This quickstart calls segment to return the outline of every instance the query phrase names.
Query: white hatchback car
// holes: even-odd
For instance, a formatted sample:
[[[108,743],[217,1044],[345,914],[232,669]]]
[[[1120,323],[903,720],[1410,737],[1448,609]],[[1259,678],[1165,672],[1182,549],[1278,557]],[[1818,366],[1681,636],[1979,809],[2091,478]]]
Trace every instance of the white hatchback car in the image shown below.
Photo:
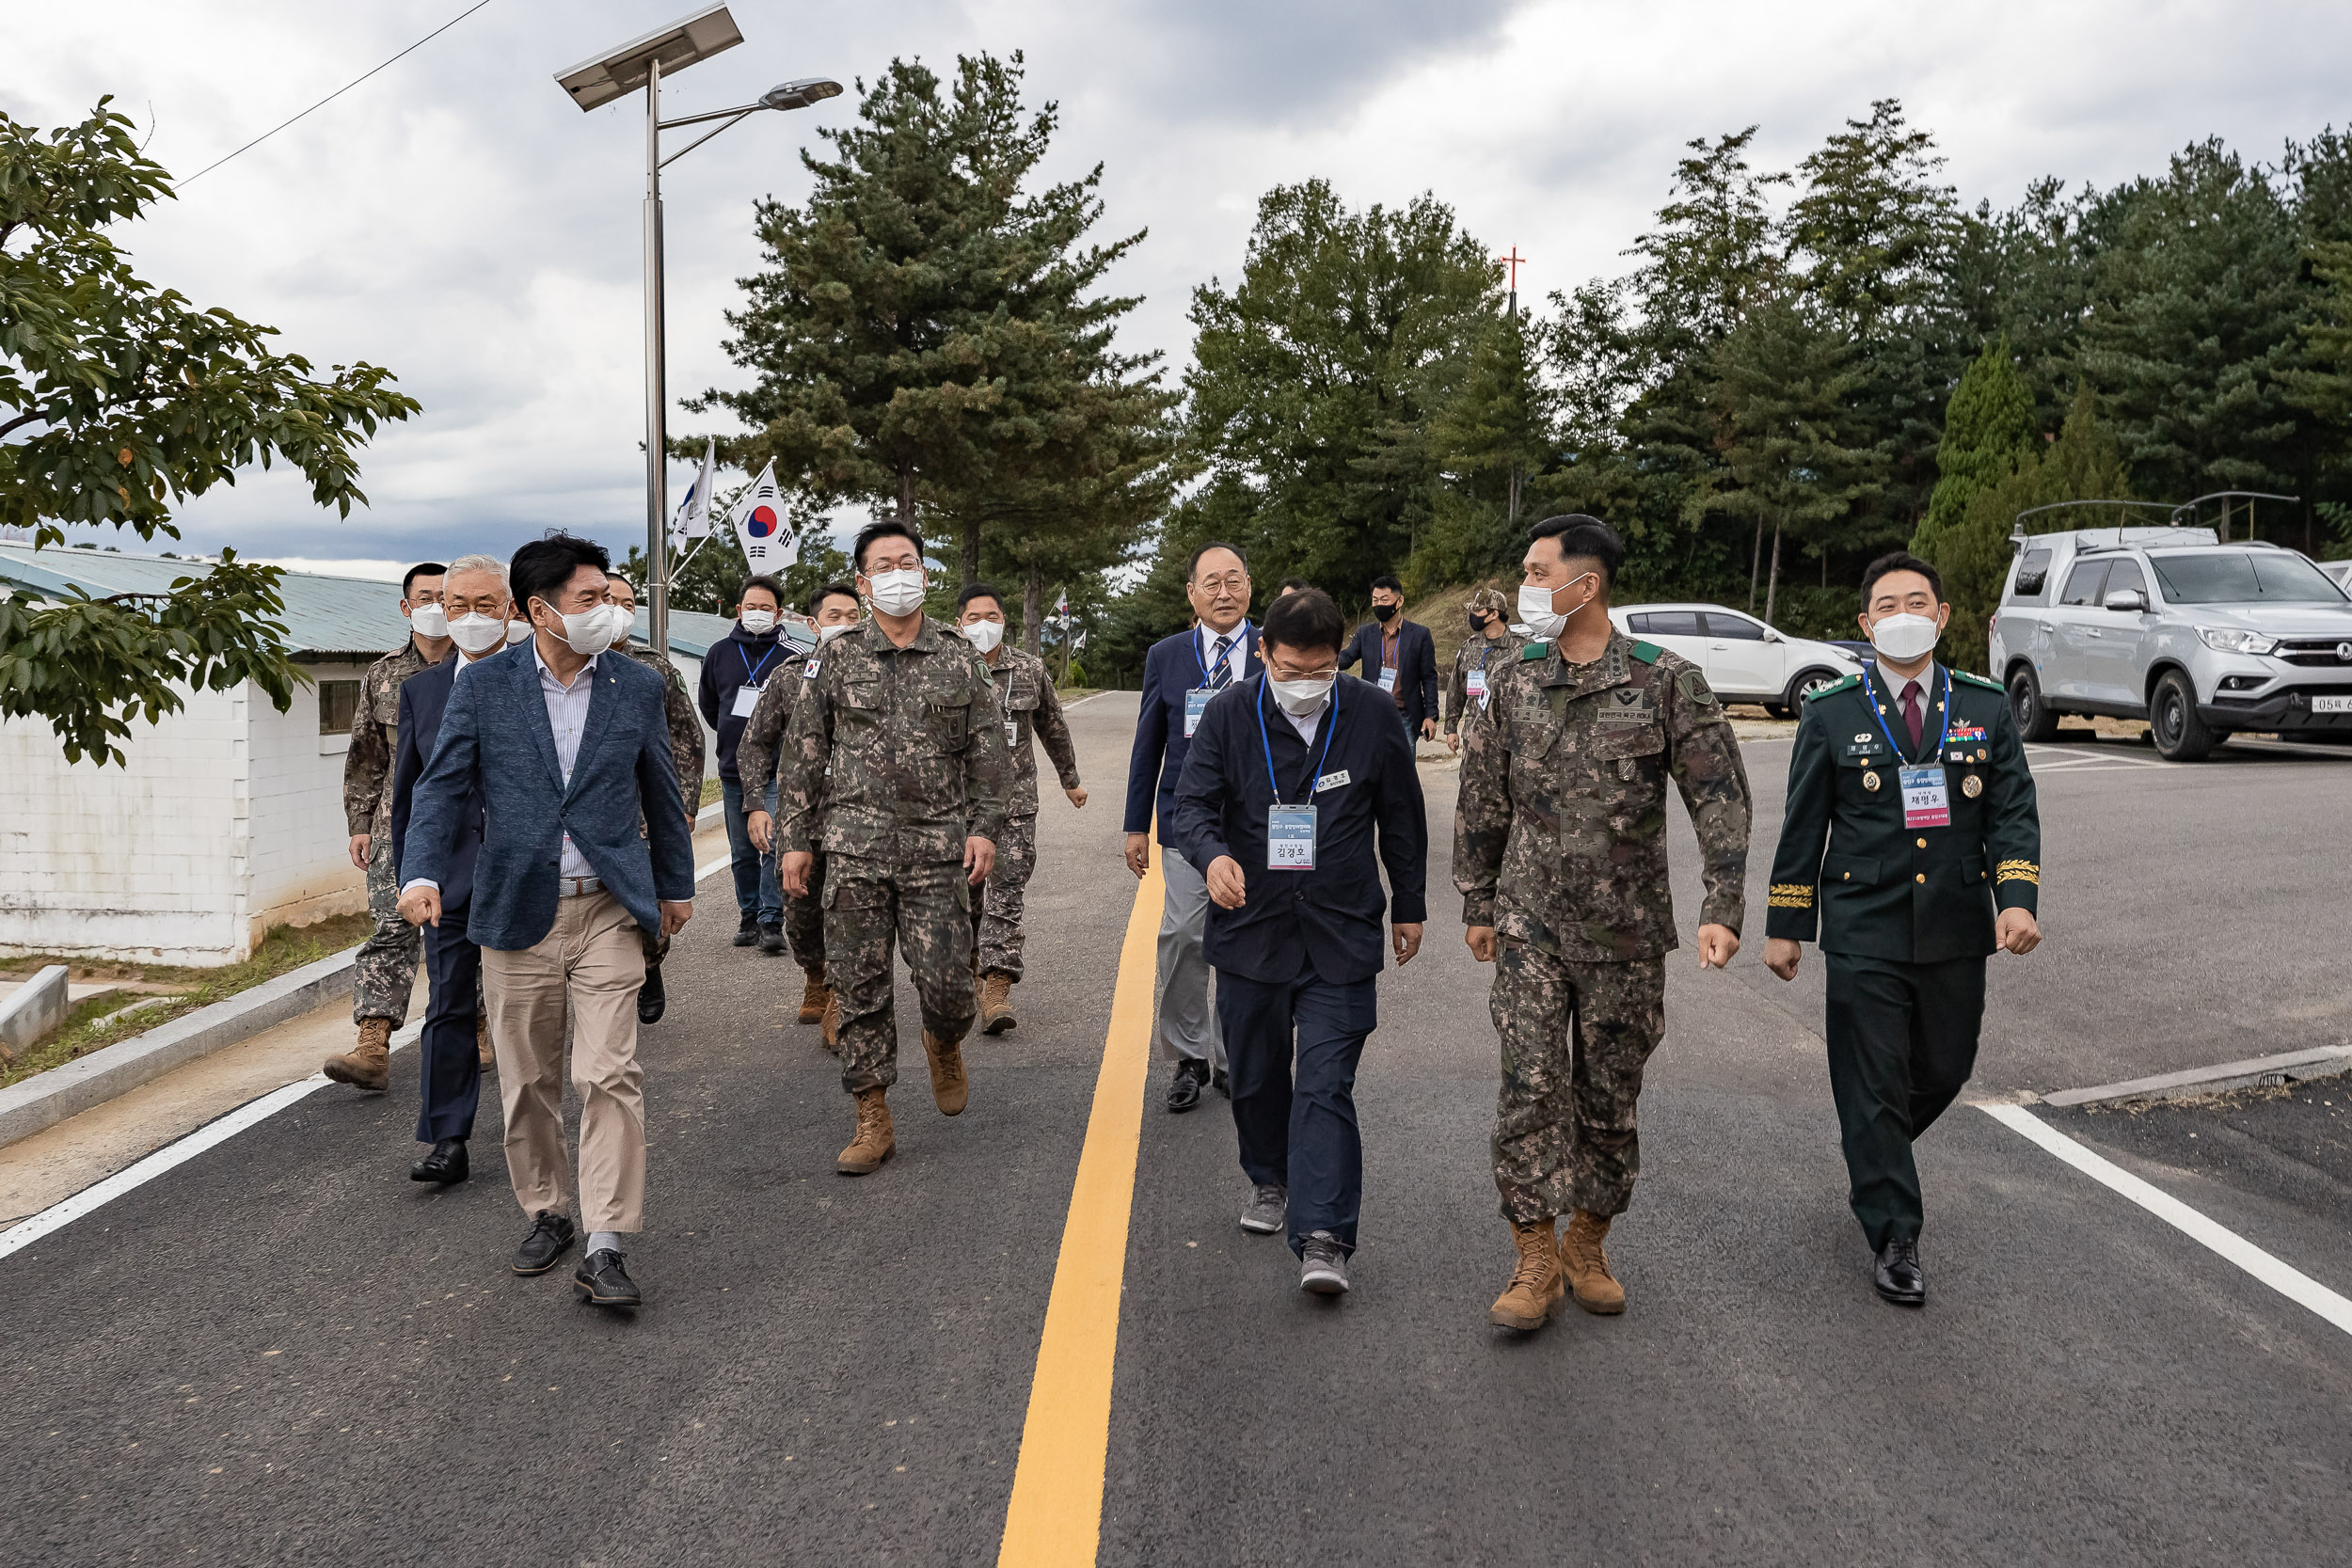
[[[1832,643],[1791,637],[1743,612],[1712,604],[1670,604],[1611,607],[1610,617],[1622,632],[1671,651],[1698,666],[1712,688],[1726,701],[1760,703],[1777,718],[1794,713],[1807,693],[1861,672],[1863,665],[1853,654]]]

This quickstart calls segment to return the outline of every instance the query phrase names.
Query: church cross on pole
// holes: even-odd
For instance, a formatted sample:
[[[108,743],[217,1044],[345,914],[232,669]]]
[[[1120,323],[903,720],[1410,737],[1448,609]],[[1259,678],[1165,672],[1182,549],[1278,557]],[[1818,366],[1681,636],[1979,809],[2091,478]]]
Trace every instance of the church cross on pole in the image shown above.
[[[1529,259],[1521,257],[1514,245],[1509,253],[1497,259],[1509,266],[1509,308],[1515,315],[1517,309],[1517,269]]]

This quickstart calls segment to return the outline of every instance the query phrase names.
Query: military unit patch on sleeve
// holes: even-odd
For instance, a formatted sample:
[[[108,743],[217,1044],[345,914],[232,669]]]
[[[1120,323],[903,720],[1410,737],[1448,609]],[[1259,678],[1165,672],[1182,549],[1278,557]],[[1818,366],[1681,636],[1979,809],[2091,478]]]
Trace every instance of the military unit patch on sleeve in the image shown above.
[[[1683,671],[1677,678],[1677,684],[1683,697],[1693,705],[1703,706],[1715,705],[1717,698],[1699,669],[1692,667]]]

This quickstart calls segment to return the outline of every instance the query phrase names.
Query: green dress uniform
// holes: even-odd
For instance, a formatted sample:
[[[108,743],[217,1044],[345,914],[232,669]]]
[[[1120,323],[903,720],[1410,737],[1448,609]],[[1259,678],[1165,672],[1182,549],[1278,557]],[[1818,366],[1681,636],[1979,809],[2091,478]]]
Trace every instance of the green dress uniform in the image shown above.
[[[1924,1213],[1912,1145],[1954,1100],[1973,1070],[1983,1010],[1986,958],[1994,950],[1997,910],[2036,910],[2041,868],[2036,789],[2004,691],[1991,680],[1932,665],[1920,681],[1921,736],[1915,748],[1899,697],[1877,669],[1815,693],[1804,705],[1790,762],[1786,810],[1768,897],[1767,937],[1818,942],[1825,956],[1827,1058],[1850,1177],[1851,1206],[1874,1250],[1919,1236]]]

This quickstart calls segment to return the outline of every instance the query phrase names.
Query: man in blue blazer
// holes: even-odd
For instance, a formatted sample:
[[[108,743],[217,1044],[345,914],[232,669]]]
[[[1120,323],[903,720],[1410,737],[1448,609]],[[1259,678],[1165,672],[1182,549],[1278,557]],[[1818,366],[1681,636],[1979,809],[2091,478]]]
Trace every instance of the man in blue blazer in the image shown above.
[[[604,593],[610,555],[595,543],[556,532],[518,549],[508,569],[513,594],[534,636],[485,661],[455,683],[426,772],[416,787],[403,864],[402,913],[421,926],[438,924],[469,801],[479,794],[485,816],[465,933],[480,946],[505,1117],[505,1152],[518,1200],[533,1223],[512,1264],[517,1274],[546,1273],[576,1239],[561,1101],[566,1022],[571,1026],[572,1077],[582,1098],[578,1180],[580,1225],[590,1232],[575,1288],[596,1306],[635,1307],[641,1293],[623,1265],[622,1235],[642,1229],[645,1151],[635,995],[645,973],[641,931],[673,934],[691,918],[694,881],[691,832],[672,764],[661,675],[626,656],[603,657],[617,640],[622,619]]]
[[[1198,621],[1191,629],[1159,641],[1147,653],[1138,721],[1131,754],[1124,824],[1126,863],[1139,879],[1149,872],[1149,832],[1156,818],[1164,857],[1164,911],[1157,947],[1156,1037],[1175,1065],[1165,1105],[1169,1112],[1185,1112],[1197,1105],[1203,1085],[1226,1081],[1226,1052],[1209,999],[1210,969],[1201,950],[1208,898],[1201,872],[1174,849],[1174,794],[1197,724],[1213,696],[1255,675],[1262,670],[1253,629],[1247,621],[1252,590],[1242,552],[1233,546],[1213,541],[1195,549],[1187,569],[1187,594]]]
[[[1204,948],[1217,974],[1217,1008],[1227,1050],[1242,1166],[1255,1188],[1240,1225],[1258,1234],[1284,1230],[1302,1263],[1301,1289],[1327,1294],[1345,1292],[1360,1203],[1362,1152],[1351,1090],[1365,1040],[1376,1024],[1375,988],[1387,948],[1401,966],[1418,952],[1423,928],[1427,827],[1412,750],[1385,691],[1337,671],[1344,623],[1329,597],[1312,589],[1277,598],[1262,627],[1266,673],[1217,696],[1202,715],[1177,790],[1175,847],[1203,870],[1211,901]]]
[[[464,932],[482,833],[484,803],[478,789],[462,809],[439,892],[447,922],[423,928],[423,953],[428,978],[428,1004],[421,1033],[418,1140],[433,1146],[428,1155],[411,1165],[411,1180],[447,1184],[466,1180],[469,1173],[467,1147],[477,1109],[480,1069],[491,1064],[482,996],[480,949]],[[393,867],[400,867],[417,785],[434,753],[442,718],[459,675],[504,646],[511,611],[504,563],[485,555],[468,555],[450,564],[443,599],[458,651],[401,686],[390,813]]]
[[[1342,670],[1363,664],[1364,679],[1388,691],[1409,737],[1436,738],[1439,713],[1434,639],[1427,627],[1405,619],[1402,585],[1393,575],[1385,574],[1372,580],[1371,594],[1374,621],[1361,625],[1340,660]]]

